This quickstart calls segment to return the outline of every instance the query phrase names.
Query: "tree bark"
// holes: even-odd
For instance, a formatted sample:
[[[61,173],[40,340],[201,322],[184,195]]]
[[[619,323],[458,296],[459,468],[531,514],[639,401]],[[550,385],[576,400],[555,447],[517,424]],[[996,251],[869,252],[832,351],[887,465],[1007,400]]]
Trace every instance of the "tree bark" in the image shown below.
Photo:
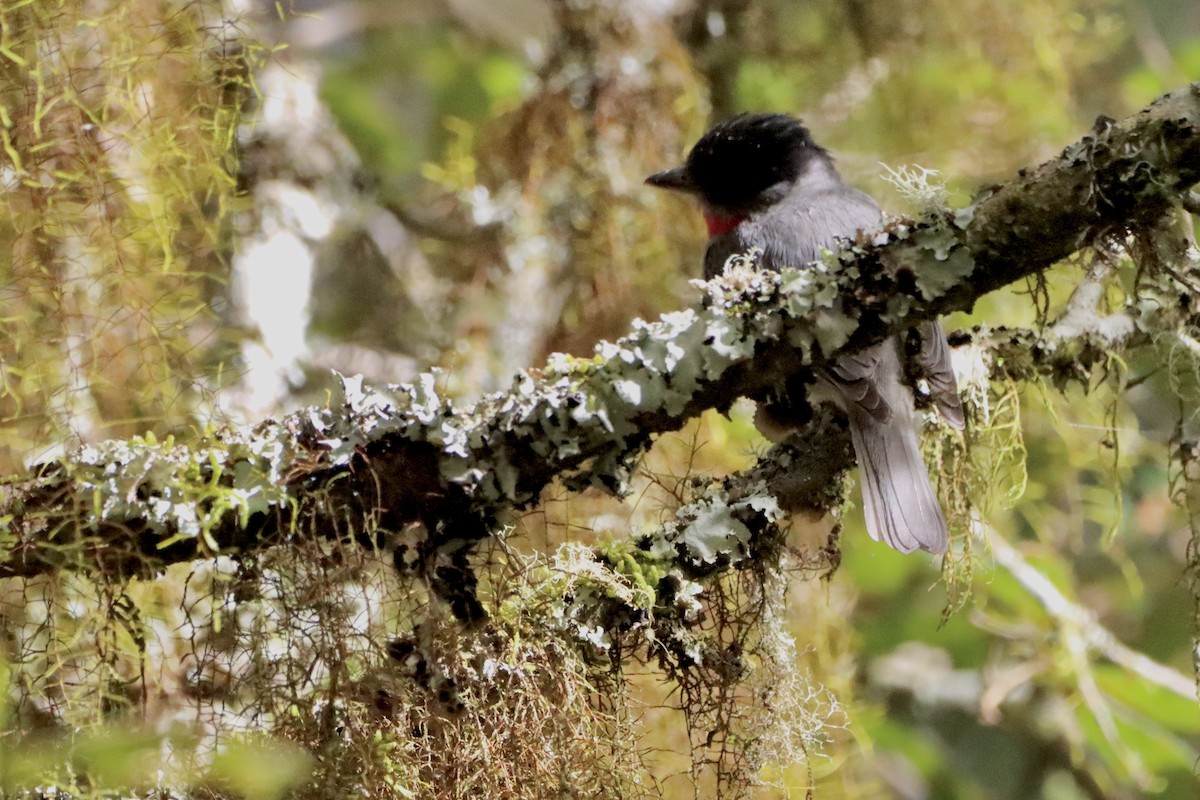
[[[138,438],[90,447],[9,481],[0,512],[6,554],[0,576],[26,576],[64,568],[98,570],[110,576],[155,573],[169,563],[276,544],[301,535],[354,537],[370,545],[384,544],[387,533],[420,522],[429,533],[418,559],[438,588],[459,599],[459,616],[473,617],[473,582],[465,560],[474,543],[490,535],[507,512],[536,502],[542,489],[557,476],[576,488],[591,484],[620,493],[634,462],[657,434],[677,429],[705,409],[726,410],[737,397],[761,395],[819,367],[838,354],[861,349],[922,320],[971,307],[980,296],[1036,273],[1102,237],[1155,226],[1200,179],[1200,82],[1160,98],[1141,112],[1118,122],[1105,119],[1060,156],[989,192],[963,210],[862,235],[826,264],[771,275],[736,266],[708,284],[704,304],[635,327],[617,343],[600,343],[595,359],[554,358],[545,368],[516,375],[511,389],[464,408],[437,394],[435,375],[412,385],[373,390],[350,378],[327,408],[313,408],[248,429],[218,431],[189,446]],[[835,442],[819,449],[821,461],[841,467],[849,463],[848,450]],[[837,438],[837,426],[818,421]]]

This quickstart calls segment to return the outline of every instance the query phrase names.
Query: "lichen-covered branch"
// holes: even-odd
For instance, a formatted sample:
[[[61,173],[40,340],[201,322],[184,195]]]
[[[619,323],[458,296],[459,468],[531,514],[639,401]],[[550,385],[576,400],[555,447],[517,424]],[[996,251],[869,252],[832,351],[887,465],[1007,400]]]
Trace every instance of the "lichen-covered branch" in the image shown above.
[[[516,375],[510,390],[462,407],[437,393],[437,375],[384,391],[345,379],[329,404],[246,430],[214,431],[192,446],[141,439],[92,446],[9,483],[0,516],[6,556],[0,575],[29,575],[66,567],[125,574],[152,572],[171,562],[281,542],[292,536],[354,536],[371,545],[409,524],[422,523],[429,533],[416,560],[464,617],[477,614],[465,555],[512,509],[530,505],[553,478],[620,492],[633,462],[658,433],[674,430],[707,408],[726,409],[737,397],[762,395],[824,364],[832,355],[869,345],[920,320],[969,306],[985,293],[1033,274],[1103,235],[1154,225],[1200,177],[1200,88],[1200,83],[1167,96],[1123,122],[1103,121],[1089,136],[955,215],[889,225],[885,231],[863,237],[823,265],[767,275],[739,263],[708,285],[705,304],[642,324],[616,343],[601,343],[593,359],[554,358],[544,369]]]

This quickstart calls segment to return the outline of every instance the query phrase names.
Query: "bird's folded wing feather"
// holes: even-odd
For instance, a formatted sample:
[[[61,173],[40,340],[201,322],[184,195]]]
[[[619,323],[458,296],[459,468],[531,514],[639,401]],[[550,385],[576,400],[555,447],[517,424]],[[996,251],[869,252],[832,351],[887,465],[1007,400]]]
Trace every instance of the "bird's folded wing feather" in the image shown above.
[[[861,351],[839,357],[834,360],[824,375],[835,388],[845,403],[852,404],[877,422],[886,422],[891,418],[893,410],[881,391],[878,369],[884,347],[894,347],[892,340]]]
[[[949,344],[939,322],[935,320],[922,323],[919,329],[921,340],[921,347],[918,357],[919,366],[929,386],[932,399],[942,415],[952,427],[961,431],[965,426],[965,416],[951,360]]]

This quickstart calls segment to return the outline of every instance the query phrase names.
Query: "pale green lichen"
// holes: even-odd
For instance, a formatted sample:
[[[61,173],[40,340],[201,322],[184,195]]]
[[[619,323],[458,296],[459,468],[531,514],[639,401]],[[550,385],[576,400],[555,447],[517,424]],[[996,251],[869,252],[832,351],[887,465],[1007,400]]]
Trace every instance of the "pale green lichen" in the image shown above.
[[[774,273],[756,270],[752,254],[732,264],[726,273],[703,283],[707,305],[665,315],[656,322],[635,321],[631,334],[613,343],[601,342],[591,360],[554,356],[545,370],[517,373],[508,392],[489,395],[472,406],[459,406],[439,390],[440,375],[427,373],[411,384],[367,387],[360,377],[335,376],[326,407],[305,409],[280,423],[268,422],[253,430],[214,433],[191,451],[137,440],[82,451],[75,466],[82,490],[96,496],[96,517],[107,521],[144,520],[168,542],[205,535],[229,512],[244,526],[252,515],[294,506],[287,481],[324,472],[331,478],[377,448],[392,449],[411,443],[433,448],[438,472],[436,479],[451,487],[485,519],[510,508],[531,504],[550,477],[566,473],[568,486],[596,485],[619,494],[627,489],[632,460],[648,443],[650,433],[673,429],[711,403],[731,402],[748,380],[762,390],[770,386],[771,374],[741,373],[732,380],[730,371],[772,346],[787,346],[799,361],[828,356],[845,345],[861,324],[845,311],[847,284],[864,282],[857,261],[868,250],[856,245],[837,260]],[[958,281],[971,264],[949,233],[898,225],[875,237],[880,242],[923,236],[931,240],[918,251],[943,268],[923,285],[926,298]],[[737,542],[720,539],[713,531],[740,531],[732,516],[744,507],[713,508],[697,513],[680,541],[699,563],[735,554]],[[909,300],[902,295],[887,301],[888,313],[907,313]],[[727,392],[699,404],[697,397],[729,380]],[[108,480],[101,480],[102,467],[112,470]]]
[[[151,435],[81,447],[68,468],[77,496],[90,498],[95,519],[111,522],[135,521],[164,536],[158,547],[165,547],[181,539],[197,538],[213,553],[220,547],[210,536],[211,530],[226,514],[234,513],[242,526],[246,525],[251,515],[290,502],[283,476],[294,455],[292,438],[283,427],[270,422],[255,429],[214,429],[191,446],[176,444],[172,437],[160,443]]]

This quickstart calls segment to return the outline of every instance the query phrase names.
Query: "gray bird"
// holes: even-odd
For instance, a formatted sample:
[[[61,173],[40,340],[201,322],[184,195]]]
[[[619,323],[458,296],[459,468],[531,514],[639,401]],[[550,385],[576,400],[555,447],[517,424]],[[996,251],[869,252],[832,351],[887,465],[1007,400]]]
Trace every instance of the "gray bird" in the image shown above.
[[[786,266],[800,267],[819,258],[823,249],[837,250],[837,239],[880,227],[883,212],[871,197],[843,182],[826,150],[814,143],[807,129],[795,118],[780,114],[742,115],[716,125],[693,146],[684,165],[647,178],[649,185],[691,194],[700,201],[710,237],[703,266],[706,280],[722,273],[728,258],[758,248],[760,266],[774,271]],[[905,553],[920,548],[935,554],[947,550],[947,525],[919,451],[912,394],[904,382],[899,339],[894,337],[864,351],[839,357],[823,372],[819,383],[848,416],[853,445],[861,471],[867,527],[871,537]],[[954,428],[963,429],[964,418],[945,335],[936,321],[919,327],[921,346],[917,359],[939,411]],[[771,437],[772,419],[786,418],[786,403],[760,404],[756,422]]]

